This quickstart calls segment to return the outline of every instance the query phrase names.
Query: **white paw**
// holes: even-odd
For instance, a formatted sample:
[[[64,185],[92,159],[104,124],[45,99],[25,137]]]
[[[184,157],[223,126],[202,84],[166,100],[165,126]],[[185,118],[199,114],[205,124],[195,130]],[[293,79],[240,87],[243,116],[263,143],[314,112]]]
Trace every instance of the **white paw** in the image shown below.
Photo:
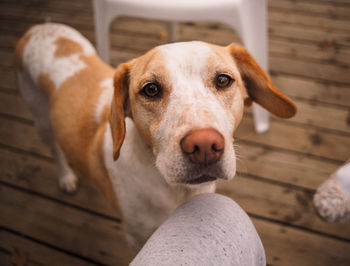
[[[68,173],[59,177],[59,185],[62,190],[69,193],[73,193],[77,188],[77,182],[78,180],[76,176],[72,173]]]
[[[326,221],[330,223],[337,223],[344,222],[350,219],[350,198],[348,194],[344,191],[337,179],[333,176],[331,176],[318,188],[313,200],[314,206],[318,214]]]

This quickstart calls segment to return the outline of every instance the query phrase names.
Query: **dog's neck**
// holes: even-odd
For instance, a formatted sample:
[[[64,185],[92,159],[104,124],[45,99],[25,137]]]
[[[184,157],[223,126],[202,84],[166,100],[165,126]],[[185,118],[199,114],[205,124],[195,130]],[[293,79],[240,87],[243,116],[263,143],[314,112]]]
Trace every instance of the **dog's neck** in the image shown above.
[[[169,185],[155,166],[155,158],[150,147],[146,145],[139,133],[132,120],[126,117],[126,134],[125,139],[120,151],[120,156],[116,162],[113,161],[112,156],[112,140],[109,127],[107,127],[105,135],[105,160],[108,171],[109,170],[110,176],[114,189],[117,193],[118,197],[126,191],[131,195],[130,191],[134,192],[133,197],[149,194],[150,198],[158,197],[156,205],[159,204],[160,198],[165,197],[160,202],[164,203],[169,200],[177,202],[174,203],[181,203],[188,197],[199,192],[208,191],[209,186],[211,193],[216,187],[212,185],[204,186],[198,186],[191,188],[181,185]],[[128,186],[126,190],[123,189],[124,186]]]
[[[175,208],[190,197],[196,194],[215,191],[215,185],[213,184],[200,186],[192,188],[180,185],[176,186],[169,185],[155,166],[155,157],[152,152],[151,148],[147,146],[139,134],[132,120],[128,118],[126,120],[126,135],[120,151],[120,156],[116,162],[113,161],[112,152],[112,140],[110,128],[108,126],[105,133],[104,150],[105,148],[105,162],[121,209],[123,214],[123,219],[126,220],[128,225],[132,227],[144,227],[144,230],[137,230],[148,235],[139,237],[146,237],[162,223]],[[142,224],[133,224],[138,221],[142,221]]]

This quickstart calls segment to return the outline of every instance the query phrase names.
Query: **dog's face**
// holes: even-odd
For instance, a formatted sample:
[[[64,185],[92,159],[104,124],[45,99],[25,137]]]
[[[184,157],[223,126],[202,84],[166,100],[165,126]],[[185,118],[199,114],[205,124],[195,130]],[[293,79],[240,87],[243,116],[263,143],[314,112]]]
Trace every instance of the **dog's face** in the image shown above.
[[[293,116],[296,110],[294,103],[276,89],[271,83],[268,77],[250,56],[245,49],[237,45],[222,47],[199,42],[169,44],[158,47],[140,57],[120,66],[117,70],[115,76],[115,92],[110,120],[114,142],[114,151],[116,159],[125,134],[124,115],[131,116],[142,137],[151,147],[156,159],[156,166],[169,184],[180,184],[195,185],[207,182],[212,182],[219,178],[228,180],[234,177],[236,170],[236,161],[233,143],[233,134],[242,118],[244,102],[256,101],[275,114],[285,118]]]

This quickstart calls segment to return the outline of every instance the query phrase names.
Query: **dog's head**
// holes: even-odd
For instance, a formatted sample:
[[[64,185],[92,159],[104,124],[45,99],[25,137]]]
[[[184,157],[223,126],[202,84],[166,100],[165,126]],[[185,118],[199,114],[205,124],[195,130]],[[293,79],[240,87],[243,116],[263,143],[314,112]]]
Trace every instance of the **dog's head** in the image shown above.
[[[114,82],[115,89],[110,120],[114,145],[114,158],[117,159],[120,147],[123,141],[125,133],[124,116],[131,116],[141,136],[150,146],[156,159],[156,166],[169,184],[187,184],[191,185],[214,181],[219,178],[230,179],[234,177],[236,169],[236,161],[233,143],[233,134],[242,118],[244,103],[248,104],[254,101],[261,105],[277,116],[284,118],[292,117],[296,111],[296,106],[292,101],[273,86],[268,76],[258,65],[243,47],[233,44],[226,47],[222,47],[199,42],[189,42],[164,45],[156,48],[138,58],[119,66],[115,73]]]

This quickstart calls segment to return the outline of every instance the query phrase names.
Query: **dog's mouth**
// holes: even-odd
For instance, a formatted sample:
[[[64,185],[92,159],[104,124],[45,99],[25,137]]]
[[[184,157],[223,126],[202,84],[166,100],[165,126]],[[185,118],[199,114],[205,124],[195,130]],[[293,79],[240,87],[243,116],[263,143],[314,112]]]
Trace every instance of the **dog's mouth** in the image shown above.
[[[202,183],[215,181],[218,178],[211,176],[207,175],[203,175],[199,177],[194,179],[188,180],[185,181],[186,184],[194,185],[196,184],[200,184]]]

